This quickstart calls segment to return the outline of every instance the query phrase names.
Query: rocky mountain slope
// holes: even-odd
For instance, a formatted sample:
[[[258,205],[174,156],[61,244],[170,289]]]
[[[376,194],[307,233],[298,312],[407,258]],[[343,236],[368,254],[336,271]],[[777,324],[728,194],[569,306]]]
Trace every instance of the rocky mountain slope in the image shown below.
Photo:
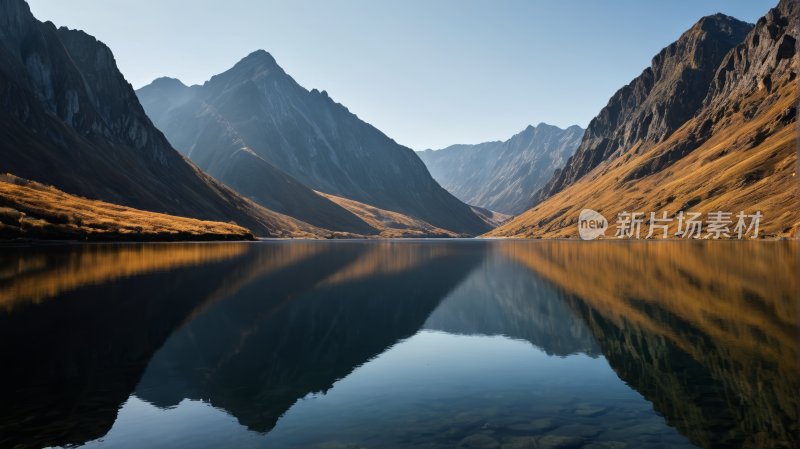
[[[741,42],[753,26],[722,14],[703,18],[677,40],[653,57],[650,67],[646,68],[641,75],[615,93],[607,105],[589,125],[579,148],[560,173],[554,176],[534,199],[534,205],[571,185],[603,161],[619,157],[631,151],[635,154],[641,153],[668,137],[700,109],[716,70],[729,50]]]
[[[254,163],[255,156],[309,188],[422,220],[435,227],[458,233],[477,235],[492,229],[465,205],[439,186],[413,151],[400,145],[332,100],[325,91],[307,91],[284,72],[267,52],[260,50],[249,55],[229,70],[212,78],[200,87],[176,89],[163,79],[139,90],[146,110],[174,146],[208,172],[246,196],[265,203],[267,194],[280,203],[290,202],[282,191],[264,191],[260,179],[280,176],[263,163]],[[186,102],[181,94],[195,88],[194,96]],[[237,176],[236,186],[229,184],[230,178],[225,176]],[[180,100],[164,107],[171,96]],[[248,169],[252,174],[242,175]],[[241,152],[246,147],[248,155]]]
[[[666,212],[673,218],[679,210],[763,213],[759,237],[772,237],[795,234],[800,216],[794,175],[796,162],[797,54],[796,42],[800,17],[797,0],[783,0],[753,27],[720,14],[704,18],[653,59],[653,65],[632,83],[619,91],[589,127],[581,145],[562,171],[542,189],[532,203],[535,207],[489,236],[573,237],[578,235],[577,219],[581,209],[590,208],[600,212],[612,223],[621,211]],[[677,219],[670,222],[670,237],[677,231]],[[614,236],[613,229],[605,235]]]
[[[258,206],[209,176],[172,148],[162,133],[155,128],[140,105],[133,89],[118,70],[111,49],[82,31],[57,28],[50,22],[42,23],[36,20],[24,0],[3,0],[0,4],[0,99],[0,139],[2,151],[0,172],[10,172],[21,177],[52,184],[66,192],[145,210],[207,220],[234,221],[261,236],[270,235],[279,231],[312,227]]]
[[[528,209],[533,194],[551,178],[555,170],[562,168],[581,142],[584,130],[576,125],[563,130],[557,127],[542,123],[534,127],[530,126],[505,142],[496,141],[473,145],[455,145],[435,151],[429,149],[417,153],[426,165],[434,178],[448,191],[467,204],[486,208],[506,214],[518,215]]]

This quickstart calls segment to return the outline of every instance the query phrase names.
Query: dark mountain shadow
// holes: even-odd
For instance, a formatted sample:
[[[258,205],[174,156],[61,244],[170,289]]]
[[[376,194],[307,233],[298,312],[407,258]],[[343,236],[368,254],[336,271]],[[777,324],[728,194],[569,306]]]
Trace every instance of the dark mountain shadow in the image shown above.
[[[207,312],[176,332],[153,358],[135,392],[138,397],[160,407],[174,406],[185,398],[205,401],[228,412],[251,431],[268,432],[295,402],[311,393],[326,392],[337,381],[399,341],[415,334],[444,297],[461,282],[484,257],[484,244],[389,244],[378,254],[369,251],[350,264],[340,264],[341,270],[287,302],[264,301],[264,291],[270,291],[273,298],[289,298],[282,290],[286,281],[275,283],[268,279],[260,279],[244,288],[236,295],[209,308]],[[337,249],[337,259],[340,251],[376,246],[355,244]]]
[[[330,245],[265,245],[227,244],[244,246],[245,250],[223,259],[215,258],[204,264],[197,260],[170,269],[161,264],[148,274],[127,277],[126,272],[148,261],[153,245],[142,245],[140,252],[145,256],[125,259],[125,264],[111,265],[117,275],[83,284],[88,286],[67,291],[44,301],[11,302],[15,306],[0,312],[0,353],[5,367],[14,367],[0,371],[0,404],[0,446],[33,448],[82,444],[103,436],[112,428],[119,409],[134,390],[153,355],[174,331],[223,298],[232,295],[255,278],[267,279],[283,286],[279,298],[270,292],[264,294],[268,299],[283,300],[304,291],[338,270],[341,265],[356,258],[364,249],[338,253],[336,258],[325,257]],[[86,246],[55,250],[47,255],[51,262],[38,272],[40,282],[59,288],[59,271],[65,264],[84,264],[84,269],[98,269],[74,254]],[[103,245],[111,260],[132,245]],[[157,251],[156,260],[162,261],[169,256]],[[29,253],[15,254],[19,262]],[[169,246],[178,251],[182,246]]]
[[[547,282],[519,265],[495,256],[492,261],[478,268],[450,295],[441,304],[425,323],[425,329],[439,330],[455,334],[503,335],[510,338],[527,341],[551,355],[564,356],[581,353],[597,358],[600,354],[600,349],[591,332],[584,322],[559,298],[558,291]]]

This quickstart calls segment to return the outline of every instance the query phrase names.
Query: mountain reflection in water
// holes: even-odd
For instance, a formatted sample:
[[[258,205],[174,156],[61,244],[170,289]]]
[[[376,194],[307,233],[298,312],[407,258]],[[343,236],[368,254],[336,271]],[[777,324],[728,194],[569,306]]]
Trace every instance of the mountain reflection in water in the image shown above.
[[[535,448],[709,447],[752,448],[796,447],[798,438],[797,244],[793,242],[634,242],[472,241],[326,242],[313,241],[199,244],[84,245],[4,250],[0,256],[0,404],[0,447],[42,447],[86,444],[114,447],[311,447],[324,449],[371,447],[472,447]],[[218,418],[198,418],[188,399],[214,408],[238,423],[213,434]],[[181,424],[184,434],[143,424],[152,409]]]

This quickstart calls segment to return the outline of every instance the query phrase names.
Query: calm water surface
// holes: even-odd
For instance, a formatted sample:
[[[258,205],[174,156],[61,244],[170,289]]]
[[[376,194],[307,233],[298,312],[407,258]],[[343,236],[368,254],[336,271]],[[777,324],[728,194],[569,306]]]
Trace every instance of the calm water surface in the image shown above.
[[[800,390],[798,371],[797,243],[793,242],[625,242],[471,241],[329,242],[325,241],[189,244],[83,245],[0,249],[0,447],[195,448],[529,448],[797,448]]]

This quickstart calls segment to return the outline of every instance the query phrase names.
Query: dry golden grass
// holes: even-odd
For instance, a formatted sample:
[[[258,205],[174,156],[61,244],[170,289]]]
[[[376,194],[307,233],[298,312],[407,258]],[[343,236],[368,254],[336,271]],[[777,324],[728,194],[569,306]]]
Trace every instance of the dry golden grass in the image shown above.
[[[168,240],[252,240],[254,235],[248,230],[235,224],[199,220],[144,211],[67,194],[55,188],[9,175],[1,175],[0,181],[0,217],[0,237],[22,237],[99,240]]]
[[[795,168],[797,163],[797,138],[795,123],[783,125],[775,119],[785,111],[796,106],[798,94],[795,82],[785,80],[781,87],[769,94],[763,89],[744,99],[739,110],[702,145],[670,167],[643,178],[626,181],[633,174],[676,145],[690,140],[701,125],[698,118],[691,120],[662,143],[637,156],[634,148],[621,158],[604,162],[575,184],[521,215],[506,225],[487,233],[487,237],[555,238],[578,238],[577,218],[582,209],[587,208],[601,212],[608,220],[610,225],[605,238],[614,237],[617,214],[621,211],[646,213],[668,211],[670,217],[692,199],[701,199],[701,203],[689,209],[694,212],[702,212],[705,220],[707,212],[720,211],[737,213],[743,210],[749,214],[759,210],[763,215],[759,232],[761,238],[793,237],[797,234],[800,216]],[[747,118],[745,114],[756,109],[762,102],[773,106],[756,116]],[[677,230],[677,219],[670,224],[670,238]],[[769,137],[759,140],[766,133]]]
[[[432,226],[426,222],[411,216],[384,210],[338,196],[317,192],[319,194],[327,198],[356,215],[370,225],[381,232],[377,237],[386,238],[442,237],[456,236],[456,233]]]
[[[481,219],[495,228],[503,225],[511,221],[515,217],[512,215],[504,214],[487,209],[474,206],[470,206],[474,213],[478,215]]]

